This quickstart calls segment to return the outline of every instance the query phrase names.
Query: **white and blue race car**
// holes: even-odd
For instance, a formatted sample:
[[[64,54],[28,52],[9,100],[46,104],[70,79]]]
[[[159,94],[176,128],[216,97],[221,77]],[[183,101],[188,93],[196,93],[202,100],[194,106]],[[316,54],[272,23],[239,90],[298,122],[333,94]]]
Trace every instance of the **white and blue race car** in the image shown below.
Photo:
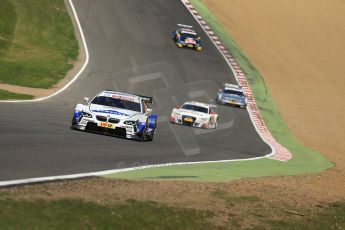
[[[174,31],[172,35],[172,37],[177,46],[180,48],[184,47],[191,48],[195,49],[199,51],[203,49],[202,48],[201,37],[192,29],[193,27],[189,25],[178,24],[178,25],[180,28]]]
[[[228,83],[224,83],[223,87],[218,91],[215,101],[219,104],[224,105],[231,105],[238,106],[242,108],[246,108],[247,104],[247,100],[245,95],[244,95],[242,87],[232,84]]]
[[[140,140],[140,141],[153,140],[156,129],[157,119],[157,115],[152,114],[152,109],[148,108],[147,104],[153,102],[153,98],[151,97],[144,96],[109,90],[105,90],[96,95],[89,103],[89,98],[84,98],[87,102],[87,104],[77,104],[72,121],[72,129],[82,130],[92,132],[100,133],[113,136],[118,136],[126,138]]]

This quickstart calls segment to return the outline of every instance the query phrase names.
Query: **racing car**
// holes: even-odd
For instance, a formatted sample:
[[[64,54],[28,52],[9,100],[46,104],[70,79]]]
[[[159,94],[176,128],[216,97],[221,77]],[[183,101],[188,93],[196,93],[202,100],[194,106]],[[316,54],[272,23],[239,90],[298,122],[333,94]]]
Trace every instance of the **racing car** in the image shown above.
[[[242,108],[246,108],[247,104],[247,100],[245,95],[243,94],[243,90],[240,86],[228,83],[224,83],[222,88],[218,91],[216,98],[216,103],[224,105],[233,105],[238,106]]]
[[[196,32],[192,29],[193,27],[188,25],[178,24],[177,24],[180,28],[173,32],[172,36],[174,41],[175,41],[176,45],[180,48],[184,47],[193,48],[199,51],[202,50],[201,40],[200,36],[198,36]]]
[[[147,104],[153,102],[153,98],[145,96],[138,95],[110,90],[105,90],[98,93],[89,103],[89,98],[84,98],[87,103],[86,104],[77,104],[74,113],[72,121],[72,129],[82,130],[86,131],[99,133],[114,136],[118,136],[126,138],[140,140],[140,141],[153,140],[156,129],[157,115],[152,114],[152,109],[148,108]]]
[[[218,122],[218,115],[216,112],[216,106],[214,105],[203,103],[193,101],[189,101],[184,103],[181,107],[174,108],[169,118],[170,123],[180,124],[183,125],[201,128],[208,129],[216,129]]]

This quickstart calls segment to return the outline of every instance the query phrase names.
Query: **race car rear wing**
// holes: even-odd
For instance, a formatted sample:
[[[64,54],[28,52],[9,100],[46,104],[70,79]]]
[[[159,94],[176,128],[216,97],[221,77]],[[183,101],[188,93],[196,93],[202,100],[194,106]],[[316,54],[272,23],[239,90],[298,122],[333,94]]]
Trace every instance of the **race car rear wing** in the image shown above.
[[[202,102],[190,101],[189,103],[196,103],[201,104],[205,106],[207,106],[211,108],[217,108],[217,106],[213,104],[204,103]],[[189,102],[185,102],[187,103]]]
[[[190,25],[178,24],[176,25],[180,27],[192,29],[194,27]]]
[[[134,95],[132,96],[137,96],[144,100],[148,103],[152,104],[153,102],[153,97],[138,95],[139,94],[126,93],[124,94]],[[110,89],[110,90],[108,89],[104,91],[116,92],[115,91]],[[122,93],[124,93],[123,91]]]
[[[152,104],[153,102],[153,97],[138,95],[136,95],[140,97],[148,103]]]
[[[224,87],[234,89],[240,90],[243,88],[241,86],[229,83],[224,83],[223,85]]]

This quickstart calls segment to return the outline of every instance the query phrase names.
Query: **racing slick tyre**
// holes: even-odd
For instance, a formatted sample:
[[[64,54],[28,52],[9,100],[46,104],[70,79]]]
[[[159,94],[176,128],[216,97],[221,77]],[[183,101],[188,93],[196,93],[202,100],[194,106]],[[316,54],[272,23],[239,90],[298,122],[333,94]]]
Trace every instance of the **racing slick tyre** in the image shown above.
[[[197,52],[198,51],[201,51],[202,49],[202,47],[196,47]]]
[[[225,105],[225,103],[224,103],[217,98],[219,97],[216,97],[215,100],[216,103],[220,105]]]
[[[153,130],[152,130],[151,134],[146,134],[148,133],[143,134],[143,135],[140,140],[140,141],[144,142],[145,141],[153,141],[156,129],[155,129]]]
[[[209,125],[209,129],[216,129],[217,127],[218,121],[218,117],[217,119],[213,125],[211,126]],[[209,121],[209,124],[211,123],[211,118]]]
[[[184,46],[180,43],[176,43],[179,48],[182,48]]]
[[[78,126],[77,121],[76,123],[72,117],[72,120],[70,128],[72,130],[80,130],[80,128],[78,128]]]
[[[146,140],[151,141],[153,141],[154,136],[156,132],[157,124],[157,116],[153,115],[154,116],[149,116],[147,123],[149,123],[146,125],[150,128],[151,128],[150,134],[148,134],[148,139]]]
[[[147,139],[147,124],[146,124],[141,136],[140,135],[140,140],[141,142],[145,142]]]
[[[153,141],[156,129],[154,129],[151,134],[151,136],[150,134],[146,140],[149,141]]]
[[[156,120],[155,123],[154,127],[155,127],[151,132],[149,135],[148,131],[149,123],[149,119],[147,119],[145,126],[145,127],[140,138],[140,141],[144,142],[145,141],[153,141],[154,135],[155,135],[156,127]]]

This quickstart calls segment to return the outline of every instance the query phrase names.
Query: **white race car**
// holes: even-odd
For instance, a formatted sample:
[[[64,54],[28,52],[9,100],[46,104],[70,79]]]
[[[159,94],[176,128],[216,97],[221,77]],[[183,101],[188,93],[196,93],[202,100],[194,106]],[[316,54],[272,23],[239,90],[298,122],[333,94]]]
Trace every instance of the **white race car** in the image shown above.
[[[109,90],[105,90],[96,95],[89,103],[89,98],[84,98],[87,102],[87,104],[77,104],[72,121],[72,129],[82,130],[116,136],[139,140],[143,141],[148,140],[153,140],[156,128],[157,119],[157,115],[150,113],[153,111],[147,108],[147,104],[153,102],[153,98],[144,96],[137,95]]]
[[[214,105],[190,101],[191,102],[186,102],[180,107],[173,109],[171,114],[169,117],[169,121],[172,123],[201,128],[210,129],[214,129],[217,127],[218,119],[218,115],[216,112],[216,106]]]

